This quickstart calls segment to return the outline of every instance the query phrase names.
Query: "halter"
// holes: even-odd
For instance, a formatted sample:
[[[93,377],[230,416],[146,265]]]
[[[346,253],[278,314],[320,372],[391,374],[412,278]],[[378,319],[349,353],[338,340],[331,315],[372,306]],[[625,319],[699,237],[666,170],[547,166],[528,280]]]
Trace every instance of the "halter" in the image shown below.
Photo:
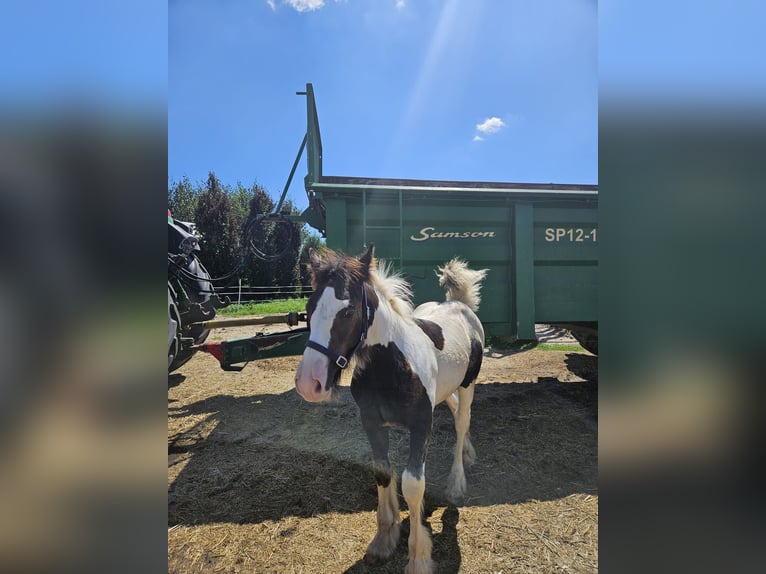
[[[307,348],[311,348],[316,350],[328,357],[336,365],[341,369],[347,368],[349,361],[362,345],[367,337],[369,325],[370,311],[368,304],[366,292],[365,283],[362,283],[362,296],[364,311],[362,321],[362,330],[359,341],[347,357],[341,354],[335,352],[324,346],[309,339],[306,345]]]

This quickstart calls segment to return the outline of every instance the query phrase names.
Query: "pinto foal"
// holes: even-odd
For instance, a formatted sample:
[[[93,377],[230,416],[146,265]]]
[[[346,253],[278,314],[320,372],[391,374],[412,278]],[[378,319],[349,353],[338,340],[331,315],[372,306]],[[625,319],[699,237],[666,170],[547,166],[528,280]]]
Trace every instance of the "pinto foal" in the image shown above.
[[[374,473],[378,490],[377,533],[367,549],[365,560],[372,562],[388,559],[399,541],[400,521],[395,475],[389,461],[389,426],[405,427],[410,433],[409,461],[402,475],[402,492],[410,511],[409,562],[405,571],[409,573],[432,572],[431,539],[422,521],[422,507],[425,489],[425,462],[434,406],[446,401],[454,416],[457,440],[446,496],[452,502],[460,502],[466,490],[464,466],[474,463],[475,452],[468,436],[475,380],[481,367],[485,333],[475,312],[480,301],[479,290],[486,271],[470,270],[464,262],[454,258],[436,273],[446,291],[446,302],[428,302],[413,310],[411,288],[402,278],[376,266],[372,244],[363,256],[356,258],[329,251],[321,256],[313,250],[309,251],[314,292],[308,302],[307,311],[311,334],[295,377],[296,388],[304,399],[314,402],[328,399],[352,356],[356,359],[351,384],[351,392],[359,408],[363,426],[372,448]]]

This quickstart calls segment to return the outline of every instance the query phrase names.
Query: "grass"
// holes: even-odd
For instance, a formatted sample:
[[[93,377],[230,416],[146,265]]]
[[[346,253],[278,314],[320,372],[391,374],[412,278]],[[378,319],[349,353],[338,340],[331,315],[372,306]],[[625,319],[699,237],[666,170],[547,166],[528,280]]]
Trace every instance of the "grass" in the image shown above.
[[[511,350],[517,350],[524,351],[534,349],[546,351],[562,351],[581,352],[585,350],[578,344],[569,344],[541,343],[537,341],[533,341],[511,340],[506,337],[487,337],[487,347],[493,347],[498,349]]]
[[[539,343],[531,347],[540,350],[565,351],[581,352],[584,351],[584,348],[577,344],[565,344],[543,343]]]
[[[294,299],[288,299],[259,302],[249,302],[238,305],[234,303],[217,311],[218,314],[228,316],[260,315],[279,314],[295,311],[300,312],[306,309],[307,298],[296,298]]]

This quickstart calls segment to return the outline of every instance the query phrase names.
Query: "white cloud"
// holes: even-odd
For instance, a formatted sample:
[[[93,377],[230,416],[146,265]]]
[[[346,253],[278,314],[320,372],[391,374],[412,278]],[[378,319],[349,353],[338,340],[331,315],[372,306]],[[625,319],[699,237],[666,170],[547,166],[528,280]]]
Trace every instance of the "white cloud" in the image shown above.
[[[476,132],[472,141],[477,142],[484,141],[485,137],[481,137],[499,132],[502,129],[506,126],[505,122],[499,117],[490,117],[475,126]]]
[[[325,4],[325,0],[284,0],[286,3],[299,12],[313,11],[323,7]]]
[[[405,8],[406,7],[406,3],[405,0],[396,0],[396,8],[400,10]]]
[[[476,125],[476,130],[484,134],[489,134],[496,133],[506,126],[502,119],[495,117],[485,119],[482,123]]]
[[[317,10],[323,8],[326,4],[326,0],[282,0],[282,3],[291,7],[298,12],[308,12]],[[396,8],[400,10],[406,8],[406,0],[396,0]],[[266,2],[273,11],[276,11],[276,0],[266,0]],[[335,2],[344,2],[347,0],[335,0]]]

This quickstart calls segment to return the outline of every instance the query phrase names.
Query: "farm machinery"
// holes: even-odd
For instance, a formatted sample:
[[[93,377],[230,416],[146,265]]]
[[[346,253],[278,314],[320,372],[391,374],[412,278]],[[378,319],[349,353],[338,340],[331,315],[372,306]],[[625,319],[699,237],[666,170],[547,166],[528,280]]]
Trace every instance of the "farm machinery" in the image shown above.
[[[479,316],[488,335],[534,341],[536,322],[564,327],[588,350],[598,353],[598,190],[596,185],[426,180],[325,176],[322,169],[323,152],[313,88],[311,84],[297,94],[306,96],[307,128],[277,207],[272,214],[257,214],[250,223],[275,222],[306,223],[321,233],[329,248],[355,254],[374,242],[377,256],[392,263],[413,285],[416,305],[442,296],[432,269],[457,255],[471,262],[472,267],[488,269]],[[233,341],[205,343],[209,329],[233,324],[214,320],[215,309],[227,304],[215,292],[197,255],[198,245],[192,225],[169,219],[169,369],[177,368],[199,349],[215,354],[224,369],[251,359],[301,353],[308,337],[308,327]],[[307,166],[304,184],[309,206],[299,215],[280,213],[285,197],[304,152]],[[245,321],[279,322],[297,328],[306,318],[300,313],[284,316],[250,319]]]
[[[241,370],[236,364],[276,356],[299,354],[303,349],[308,336],[308,327],[299,325],[306,323],[305,313],[294,312],[278,315],[237,319],[216,319],[216,310],[229,305],[232,301],[227,297],[221,297],[199,257],[201,237],[194,224],[177,220],[168,213],[168,371],[172,372],[182,366],[198,351],[208,352],[214,356],[224,370]],[[290,327],[300,327],[286,331],[268,334],[260,333],[252,337],[223,341],[206,342],[211,329],[248,325],[285,324]]]

